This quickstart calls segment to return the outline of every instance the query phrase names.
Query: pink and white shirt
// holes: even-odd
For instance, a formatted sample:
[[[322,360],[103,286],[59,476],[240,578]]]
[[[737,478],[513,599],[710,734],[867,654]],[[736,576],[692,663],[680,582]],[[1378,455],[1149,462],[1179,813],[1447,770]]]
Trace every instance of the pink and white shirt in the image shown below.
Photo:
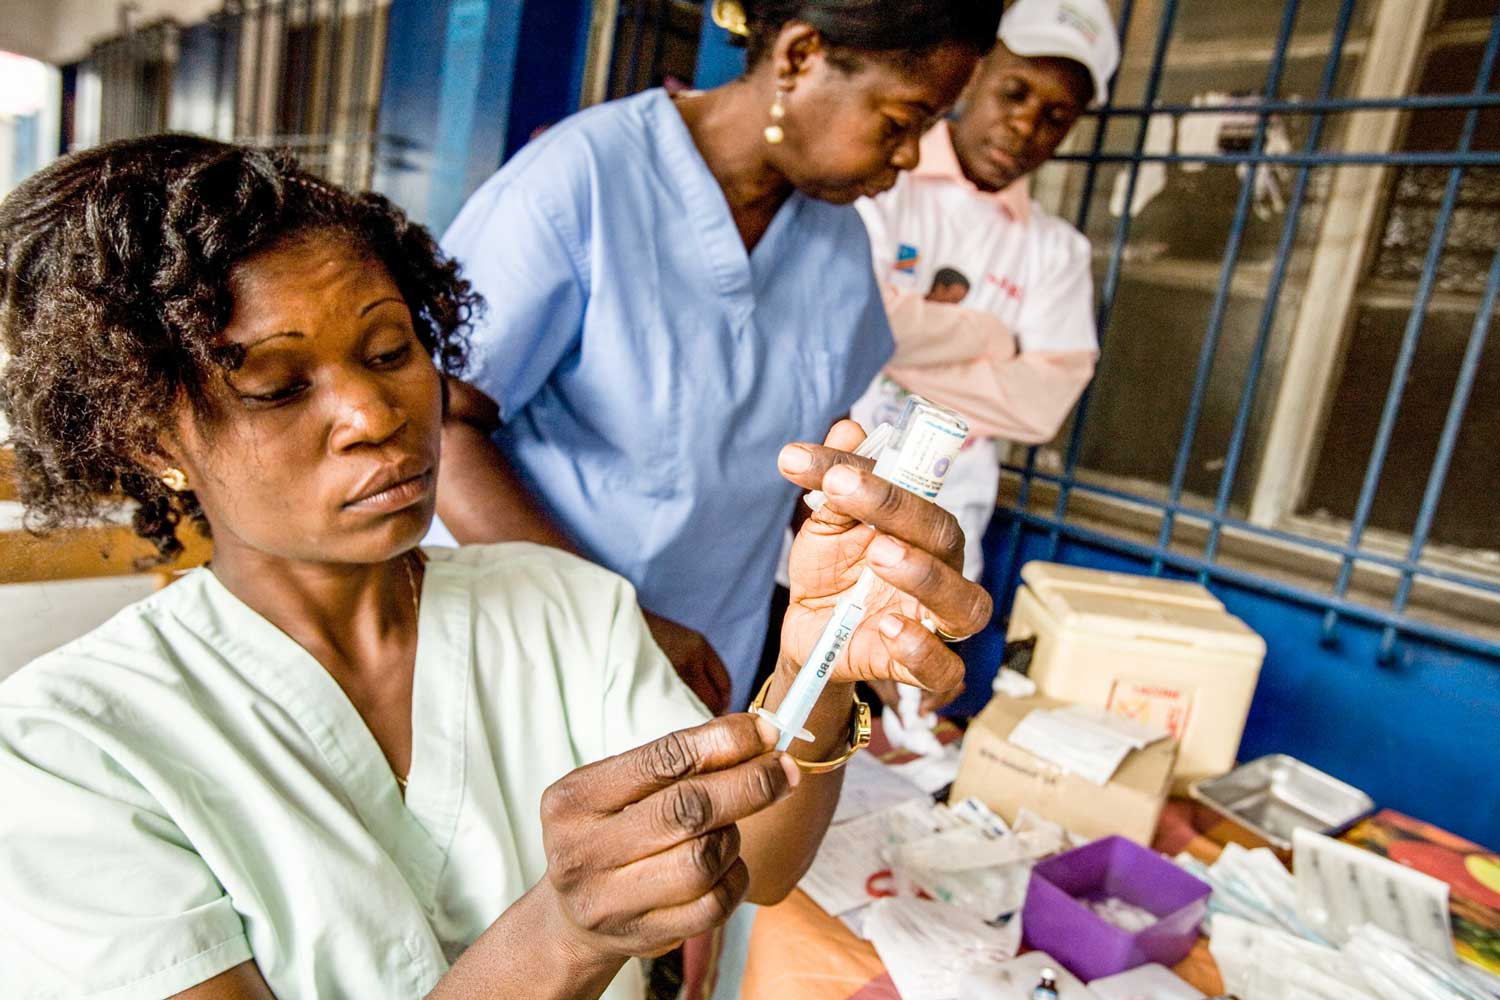
[[[896,339],[896,352],[884,371],[904,387],[962,411],[978,435],[1026,443],[1050,441],[1091,377],[1097,353],[1090,245],[1081,233],[1031,200],[1025,179],[998,193],[981,192],[962,174],[946,121],[938,123],[922,140],[920,165],[883,195],[856,204],[870,234],[874,263]],[[970,282],[970,292],[959,306],[925,301],[935,275],[943,267],[960,271]]]
[[[961,171],[947,122],[941,122],[922,139],[920,165],[883,195],[856,203],[870,236],[874,265],[896,341],[895,354],[852,413],[868,429],[898,413],[907,393],[916,393],[957,410],[968,419],[974,435],[947,480],[940,502],[958,516],[972,544],[967,571],[977,572],[978,539],[993,512],[998,486],[998,442],[1043,443],[1053,438],[1092,376],[1097,355],[1090,245],[1081,233],[1031,200],[1025,179],[998,193],[980,191]],[[926,300],[939,270],[956,269],[970,283],[967,295],[957,305]]]

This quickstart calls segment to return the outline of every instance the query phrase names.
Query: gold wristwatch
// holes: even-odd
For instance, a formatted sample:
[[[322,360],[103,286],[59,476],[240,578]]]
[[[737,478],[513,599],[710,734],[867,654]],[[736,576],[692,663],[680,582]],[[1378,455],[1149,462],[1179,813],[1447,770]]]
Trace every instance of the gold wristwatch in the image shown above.
[[[809,761],[787,754],[802,772],[810,774],[825,774],[843,767],[855,754],[869,745],[872,733],[872,719],[870,706],[856,697],[853,701],[849,723],[849,746],[836,757],[826,761]],[[765,682],[748,709],[753,713],[762,707],[775,676],[774,672]]]

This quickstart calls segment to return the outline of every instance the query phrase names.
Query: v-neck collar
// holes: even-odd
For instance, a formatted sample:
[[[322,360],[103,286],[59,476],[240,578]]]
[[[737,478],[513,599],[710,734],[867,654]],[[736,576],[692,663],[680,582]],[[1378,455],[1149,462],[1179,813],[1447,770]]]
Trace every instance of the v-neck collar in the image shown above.
[[[374,736],[339,684],[301,645],[229,591],[207,567],[192,572],[206,600],[174,602],[173,614],[195,629],[293,718],[315,747],[364,825],[390,856],[423,906],[431,905],[457,827],[464,789],[467,705],[472,667],[471,595],[458,568],[441,558],[428,558],[422,582],[412,696],[412,754],[405,800]]]
[[[718,294],[731,305],[738,319],[747,319],[754,307],[757,265],[779,253],[776,248],[802,209],[806,196],[795,189],[777,210],[769,226],[751,251],[747,251],[725,194],[696,145],[685,120],[665,90],[654,90],[646,112],[657,120],[661,151],[671,176],[677,180],[689,215],[700,235]]]

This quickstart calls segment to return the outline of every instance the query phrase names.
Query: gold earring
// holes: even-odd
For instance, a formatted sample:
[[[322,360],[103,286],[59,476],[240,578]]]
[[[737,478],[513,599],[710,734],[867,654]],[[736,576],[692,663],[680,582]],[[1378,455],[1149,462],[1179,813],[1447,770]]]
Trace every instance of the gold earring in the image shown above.
[[[743,3],[738,0],[714,0],[711,7],[711,14],[713,22],[730,33],[742,38],[748,37],[749,33],[748,19]]]
[[[785,117],[786,113],[784,102],[787,90],[784,86],[778,86],[775,100],[770,109],[771,124],[764,129],[764,137],[767,144],[778,145],[784,141],[785,135],[784,129],[780,123]]]
[[[168,489],[174,492],[185,492],[188,487],[188,480],[186,474],[180,469],[173,467],[165,470],[160,474],[159,479]]]

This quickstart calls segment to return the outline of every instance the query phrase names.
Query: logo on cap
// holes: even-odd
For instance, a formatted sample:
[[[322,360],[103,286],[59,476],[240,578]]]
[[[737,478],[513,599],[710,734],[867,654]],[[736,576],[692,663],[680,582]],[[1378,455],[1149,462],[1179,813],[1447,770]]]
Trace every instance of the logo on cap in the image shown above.
[[[1088,15],[1074,7],[1065,3],[1058,6],[1058,21],[1082,34],[1089,45],[1093,45],[1098,37],[1099,27]]]

